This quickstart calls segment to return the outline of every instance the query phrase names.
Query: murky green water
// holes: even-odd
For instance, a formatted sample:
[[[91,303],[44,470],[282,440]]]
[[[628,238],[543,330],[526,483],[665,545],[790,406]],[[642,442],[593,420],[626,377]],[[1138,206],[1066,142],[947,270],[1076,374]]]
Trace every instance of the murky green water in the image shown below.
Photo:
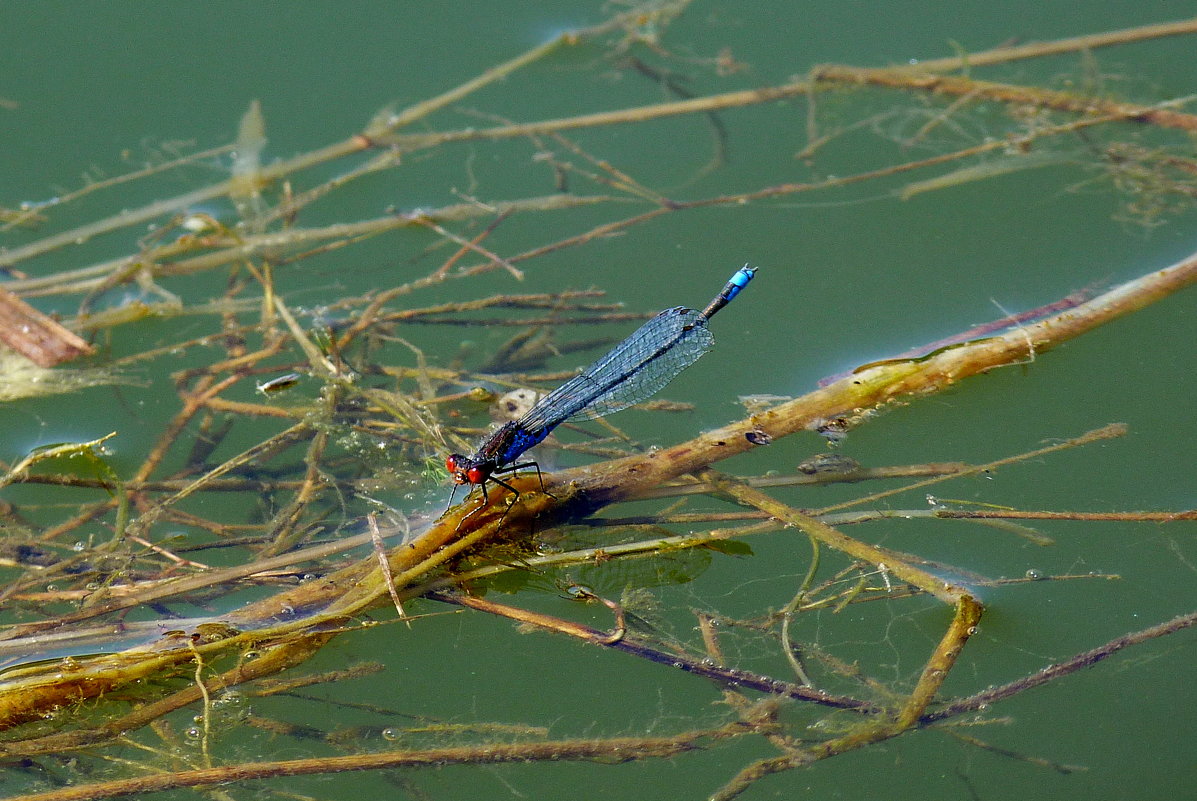
[[[834,188],[676,212],[520,264],[522,282],[503,269],[425,287],[410,296],[411,307],[490,297],[600,288],[631,313],[705,302],[732,270],[747,260],[762,270],[743,298],[712,322],[717,348],[661,394],[694,407],[682,413],[628,412],[611,421],[644,446],[667,446],[743,416],[740,395],[802,395],[824,378],[1088,287],[1098,290],[1168,265],[1197,250],[1197,219],[1185,194],[1152,194],[1143,175],[1111,174],[1110,141],[1186,153],[1179,134],[1128,124],[1051,138],[1045,164],[899,199],[906,185],[950,172],[950,165]],[[181,153],[230,143],[251,100],[262,102],[269,164],[349,138],[385,105],[400,109],[463,82],[560,32],[605,18],[598,4],[348,5],[37,5],[7,6],[0,106],[0,206],[35,203]],[[558,739],[671,734],[724,721],[719,689],[697,677],[554,635],[517,633],[510,622],[417,600],[409,611],[441,614],[412,624],[367,627],[342,636],[301,670],[316,672],[376,661],[384,670],[287,695],[223,701],[210,744],[213,764],[547,736]],[[1194,506],[1194,300],[1191,289],[1020,365],[968,380],[947,392],[891,409],[850,434],[839,450],[867,467],[956,460],[980,464],[1123,421],[1129,435],[878,502],[884,509],[925,509],[929,500],[1063,511],[1181,511]],[[835,137],[807,160],[809,114],[803,100],[565,132],[570,144],[550,138],[458,142],[419,152],[303,211],[295,224],[314,227],[442,206],[554,195],[560,185],[547,151],[572,167],[567,188],[578,195],[620,191],[585,179],[606,161],[653,193],[683,202],[859,173],[985,143],[1015,127],[1059,124],[1070,118],[1034,109],[950,103],[916,94],[856,88],[819,97],[817,132]],[[875,66],[1168,21],[1186,12],[1172,3],[880,4],[697,2],[669,26],[638,28],[649,44],[568,47],[437,113],[408,133],[536,121],[610,110],[785,83],[823,62]],[[926,730],[760,781],[743,798],[1181,798],[1194,778],[1190,632],[1124,650],[1092,669],[993,706],[961,733],[986,741],[994,750]],[[1054,545],[964,521],[889,520],[847,530],[869,542],[991,577],[1119,575],[982,588],[987,614],[945,689],[951,696],[1006,682],[1195,607],[1193,523],[1031,521]],[[413,798],[705,798],[751,762],[777,753],[761,737],[682,756],[625,765],[584,762],[359,773],[269,782],[270,789],[318,798],[385,793]],[[0,405],[0,459],[11,465],[38,444],[89,440],[117,431],[108,464],[129,477],[179,406],[170,373],[215,360],[215,350],[192,350],[125,371],[123,384]],[[802,535],[785,530],[751,538],[753,557],[717,555],[687,583],[654,585],[662,629],[695,646],[695,608],[748,618],[786,605],[804,578],[812,551]],[[1192,35],[976,69],[976,78],[1152,103],[1190,94],[1197,82]],[[276,290],[306,321],[338,315],[334,300],[406,283],[432,272],[460,246],[421,229],[392,232],[275,269]],[[814,612],[796,621],[792,636],[908,690],[951,615],[924,597]],[[4,231],[10,252],[45,235],[228,178],[226,155],[51,209],[42,228]],[[506,258],[655,207],[625,195],[621,205],[513,215],[481,243]],[[431,365],[478,367],[516,328],[397,324],[388,359],[409,368],[421,350]],[[603,584],[599,569],[541,579],[499,600],[607,628],[610,612],[565,598],[569,581]],[[212,318],[184,315],[116,327],[97,362],[211,333]],[[145,222],[17,265],[33,277],[127,256],[150,230]],[[4,488],[10,520],[40,531],[85,498],[37,485]],[[739,476],[788,471],[825,445],[805,432],[718,465]],[[729,631],[723,653],[731,665],[792,679],[775,640]],[[379,501],[406,511],[441,510],[448,486],[419,478],[376,487]],[[190,714],[172,719],[181,744],[172,759],[131,748],[111,752],[165,770],[202,766],[201,750],[185,736]],[[8,768],[0,785],[5,796],[84,779],[56,762],[41,772]],[[221,293],[224,271],[161,280],[188,307]],[[797,507],[828,506],[873,486],[776,489],[775,496]],[[187,508],[234,523],[265,513],[250,501],[208,497]],[[779,711],[791,737],[822,736],[829,723],[795,702]],[[218,453],[225,459],[279,428],[269,419],[238,429]],[[624,337],[635,320],[565,331],[561,342]],[[361,159],[322,165],[294,180],[297,193],[347,171]],[[42,310],[73,316],[80,294],[29,299]],[[567,372],[602,353],[601,344],[551,361],[546,369]],[[143,297],[135,284],[106,291],[97,302],[115,307]],[[656,584],[647,568],[596,589],[617,597],[625,583]],[[698,495],[680,511],[729,511],[731,505]],[[234,209],[217,200],[199,209],[231,225]],[[471,239],[494,217],[445,226]],[[312,399],[320,388],[309,380],[279,397]],[[606,510],[610,516],[660,511],[658,502]],[[249,718],[312,726],[312,731],[270,730]],[[103,538],[109,517],[70,536]],[[227,397],[260,402],[249,380]],[[184,615],[228,612],[226,597]],[[35,604],[22,604],[7,621],[33,619]],[[170,606],[135,610],[135,620],[159,617]],[[980,159],[1001,173],[999,153]]]

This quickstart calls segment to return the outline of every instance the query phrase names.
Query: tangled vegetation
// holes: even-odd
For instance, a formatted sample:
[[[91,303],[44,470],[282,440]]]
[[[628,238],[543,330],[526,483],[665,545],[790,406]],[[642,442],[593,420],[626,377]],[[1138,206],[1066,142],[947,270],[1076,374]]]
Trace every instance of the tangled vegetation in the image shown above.
[[[0,251],[14,299],[77,298],[78,312],[64,327],[87,338],[66,366],[40,366],[6,351],[0,402],[101,387],[134,392],[147,375],[171,377],[178,401],[133,470],[114,466],[107,438],[45,446],[0,467],[0,487],[37,489],[0,507],[0,562],[6,626],[0,630],[0,760],[37,779],[107,762],[153,769],[78,775],[29,799],[95,798],[305,774],[511,762],[655,760],[751,738],[767,742],[774,755],[740,765],[713,797],[732,799],[762,779],[929,727],[953,728],[1007,698],[1091,666],[1114,653],[1193,625],[1197,612],[1153,624],[1004,684],[959,694],[944,687],[986,613],[977,591],[998,581],[870,543],[845,529],[886,518],[975,520],[1035,539],[1026,521],[1056,519],[1182,524],[1193,511],[1092,513],[943,504],[882,511],[880,499],[919,497],[929,488],[1123,435],[1118,423],[986,464],[941,463],[878,468],[827,457],[784,476],[731,476],[711,468],[722,460],[812,429],[831,439],[870,422],[878,410],[922,400],[1000,366],[1029,365],[1052,348],[1182,290],[1197,280],[1197,255],[1116,286],[1088,291],[855,370],[801,397],[753,404],[739,421],[655,452],[624,449],[617,438],[586,449],[607,459],[581,468],[513,476],[518,501],[493,488],[491,504],[478,512],[476,496],[438,516],[383,504],[379,495],[417,493],[441,480],[444,453],[468,450],[485,427],[465,422],[502,388],[551,387],[570,373],[547,371],[555,355],[595,343],[561,344],[547,330],[637,319],[596,292],[506,294],[420,305],[423,291],[501,270],[517,277],[538,258],[579,249],[670,215],[770,202],[909,175],[902,198],[1077,157],[1074,143],[1084,140],[1095,178],[1126,194],[1125,218],[1151,225],[1197,193],[1197,162],[1175,149],[1143,142],[1138,131],[1197,134],[1186,98],[1145,104],[1071,91],[984,81],[976,74],[995,65],[1197,32],[1195,21],[1001,49],[887,70],[825,64],[792,83],[534,122],[441,130],[436,113],[569,48],[596,48],[621,67],[669,81],[653,64],[670,61],[659,36],[686,3],[661,3],[614,15],[607,24],[559,36],[450,90],[399,111],[387,109],[342,141],[275,163],[262,162],[267,122],[254,104],[229,146],[166,157],[140,171],[95,182],[46,204],[4,209],[4,230],[48,225],[82,197],[109,193],[219,156],[232,160],[229,178]],[[350,733],[322,729],[302,714],[263,718],[250,702],[371,674],[381,667],[366,661],[305,673],[305,663],[347,632],[377,627],[396,639],[436,611],[461,606],[690,673],[723,693],[722,720],[660,735],[555,739],[538,729],[482,720],[445,730],[384,728],[385,750],[362,749]],[[904,128],[872,115],[858,121],[905,145],[977,113],[1003,113],[1007,129],[980,142],[856,174],[761,186],[683,200],[667,196],[569,138],[572,132],[706,114],[718,163],[729,138],[721,114],[788,100],[807,104],[808,146],[800,158],[816,161],[851,125],[822,129],[819,103],[860,93],[864,86],[906,106]],[[557,180],[556,192],[500,199],[465,196],[456,204],[317,225],[304,219],[372,174],[401,170],[421,152],[467,141],[482,149],[500,140],[526,140]],[[751,555],[754,539],[802,532],[811,551],[810,568],[784,607],[746,615],[714,608],[692,610],[693,637],[678,637],[653,624],[644,585],[659,571],[694,579],[712,558]],[[943,629],[914,672],[897,680],[797,636],[805,615],[900,606],[920,597],[944,604]],[[378,237],[441,260],[423,278],[302,307],[287,300],[288,270]],[[404,338],[405,326],[511,326],[506,345],[482,359],[432,357]],[[229,760],[219,746],[230,722],[327,745],[328,755],[263,762]],[[569,620],[497,599],[485,589],[542,580],[610,615],[607,627]],[[504,254],[487,246],[496,231],[550,214],[580,212],[577,233]],[[32,277],[20,269],[45,253],[82,254],[93,239],[126,237],[147,222],[155,226],[122,256]],[[819,509],[796,509],[768,493],[772,487],[851,482],[865,488],[855,500]],[[734,511],[702,514],[667,506],[654,514],[601,518],[615,503],[699,495],[734,501]],[[127,332],[148,321],[187,320],[186,336],[141,349]],[[781,658],[772,675],[736,665],[727,638]],[[221,276],[222,293],[195,298],[184,287],[193,276]],[[609,594],[598,585],[627,564],[634,579]],[[234,223],[193,209],[214,200],[236,210]],[[334,178],[310,178],[330,163],[342,169]],[[703,67],[735,69],[726,54]],[[385,718],[379,704],[358,710]]]

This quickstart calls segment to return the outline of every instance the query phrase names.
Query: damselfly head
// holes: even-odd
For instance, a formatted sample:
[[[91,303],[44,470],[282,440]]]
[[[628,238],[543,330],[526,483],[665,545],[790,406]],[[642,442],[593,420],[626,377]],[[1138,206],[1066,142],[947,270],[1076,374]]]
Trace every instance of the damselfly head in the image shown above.
[[[445,465],[453,481],[458,485],[471,484],[482,484],[489,478],[492,471],[488,471],[485,466],[462,454],[451,454],[446,458]]]

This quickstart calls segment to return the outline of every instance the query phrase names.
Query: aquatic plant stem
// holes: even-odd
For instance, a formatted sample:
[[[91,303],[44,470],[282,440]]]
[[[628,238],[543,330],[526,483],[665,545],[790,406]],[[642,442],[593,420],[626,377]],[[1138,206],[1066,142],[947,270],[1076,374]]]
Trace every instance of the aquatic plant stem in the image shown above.
[[[495,743],[434,749],[389,751],[380,753],[236,764],[219,767],[176,771],[132,778],[92,783],[22,796],[20,801],[87,801],[188,787],[206,787],[251,780],[369,770],[393,770],[403,768],[439,768],[456,764],[496,764],[544,761],[592,761],[604,764],[645,759],[666,759],[704,748],[707,741],[731,738],[750,733],[750,728],[738,722],[720,727],[683,732],[672,736],[569,740],[507,744]]]
[[[614,501],[635,498],[640,490],[658,487],[666,481],[756,447],[761,433],[771,442],[801,430],[814,430],[830,419],[838,419],[850,426],[864,421],[868,411],[942,391],[967,378],[999,367],[1031,363],[1054,347],[1169,296],[1197,283],[1197,252],[1172,266],[1150,271],[1073,308],[983,339],[951,346],[921,358],[880,361],[859,368],[850,375],[813,392],[681,444],[648,454],[633,456],[607,464],[601,472],[588,467],[558,472],[546,483],[554,494],[576,492],[576,502],[599,508]]]

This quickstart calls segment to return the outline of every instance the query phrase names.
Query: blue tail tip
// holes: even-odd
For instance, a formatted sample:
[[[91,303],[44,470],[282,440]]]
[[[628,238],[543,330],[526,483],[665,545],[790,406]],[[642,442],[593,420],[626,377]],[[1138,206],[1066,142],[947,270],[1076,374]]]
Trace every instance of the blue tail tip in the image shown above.
[[[743,267],[738,270],[732,277],[729,282],[742,289],[749,281],[753,279],[758,268],[750,266],[746,263]]]

